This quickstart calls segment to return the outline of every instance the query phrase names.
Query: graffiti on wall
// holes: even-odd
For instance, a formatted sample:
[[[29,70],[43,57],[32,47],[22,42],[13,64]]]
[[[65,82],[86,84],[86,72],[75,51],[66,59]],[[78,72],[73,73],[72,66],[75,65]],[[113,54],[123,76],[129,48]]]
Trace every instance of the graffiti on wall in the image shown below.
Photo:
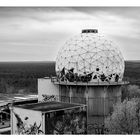
[[[52,101],[59,101],[58,97],[55,95],[48,95],[42,94],[43,100],[42,99],[43,102]]]
[[[75,109],[71,109],[63,111],[58,111],[50,113],[47,113],[45,116],[45,134],[87,134],[87,122],[86,109],[83,108],[79,109],[81,108],[77,108]]]
[[[41,122],[39,126],[38,127],[36,122],[33,123],[35,124],[32,125],[28,123],[27,124],[27,120],[30,118],[26,117],[25,116],[24,121],[22,120],[18,114],[14,113],[15,116],[17,120],[16,127],[17,125],[17,129],[16,134],[23,135],[34,135],[39,134],[37,135],[45,133],[40,129],[41,125]]]

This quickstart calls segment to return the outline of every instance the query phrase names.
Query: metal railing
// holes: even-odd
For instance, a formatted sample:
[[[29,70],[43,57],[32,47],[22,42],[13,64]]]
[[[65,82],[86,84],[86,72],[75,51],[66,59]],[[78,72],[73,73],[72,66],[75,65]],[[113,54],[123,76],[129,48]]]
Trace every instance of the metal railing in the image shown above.
[[[123,80],[122,81],[114,82],[102,82],[98,80],[97,82],[89,81],[81,82],[83,81],[76,81],[72,82],[66,81],[62,81],[57,77],[50,77],[51,81],[54,83],[59,84],[74,85],[125,85],[129,84],[129,82],[128,78],[123,78]]]

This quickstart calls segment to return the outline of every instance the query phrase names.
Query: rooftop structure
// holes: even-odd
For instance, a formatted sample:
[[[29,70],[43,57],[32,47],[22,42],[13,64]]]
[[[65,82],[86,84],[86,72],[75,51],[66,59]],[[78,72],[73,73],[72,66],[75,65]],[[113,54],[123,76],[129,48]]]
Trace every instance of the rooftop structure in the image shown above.
[[[75,107],[74,108],[78,107],[79,109],[80,105],[78,104],[72,104],[60,102],[55,102],[51,101],[53,102],[47,102],[37,103],[27,104],[15,106],[16,107],[26,109],[32,110],[36,111],[47,112],[51,111],[52,113],[52,110],[63,110],[71,108]]]
[[[122,81],[124,72],[124,59],[120,51],[116,45],[111,41],[106,39],[104,36],[100,35],[99,34],[97,29],[84,29],[86,30],[82,30],[82,33],[76,36],[75,36],[66,42],[65,44],[60,50],[57,56],[56,63],[56,73],[58,77],[59,81],[65,81],[72,82],[76,81],[89,82],[118,82]]]
[[[14,106],[11,110],[11,126],[12,130],[11,133],[14,134],[87,134],[87,115],[86,106],[84,105],[71,104],[67,103],[57,102],[46,102],[42,103],[37,103],[22,105]]]

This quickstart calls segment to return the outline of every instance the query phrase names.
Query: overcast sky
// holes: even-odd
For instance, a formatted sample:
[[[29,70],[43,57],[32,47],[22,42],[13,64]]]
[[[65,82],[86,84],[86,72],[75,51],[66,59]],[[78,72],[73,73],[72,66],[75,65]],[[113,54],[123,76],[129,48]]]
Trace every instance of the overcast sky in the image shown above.
[[[57,7],[47,8],[7,8],[1,7],[0,10],[0,61],[55,61],[57,53],[60,48],[65,42],[67,40],[73,36],[80,33],[82,29],[87,28],[97,28],[101,34],[114,41],[118,45],[124,56],[125,60],[140,60],[140,8],[110,8],[90,7],[66,8],[68,7],[63,8]]]

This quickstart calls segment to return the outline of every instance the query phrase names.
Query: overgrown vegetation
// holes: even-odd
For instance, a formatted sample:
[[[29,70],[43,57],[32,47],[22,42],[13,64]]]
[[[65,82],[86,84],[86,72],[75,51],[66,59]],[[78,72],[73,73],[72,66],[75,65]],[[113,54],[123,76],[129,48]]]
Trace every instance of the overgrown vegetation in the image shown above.
[[[114,106],[112,114],[105,119],[105,127],[108,131],[109,134],[140,134],[140,90],[139,86],[135,85],[130,85],[126,87],[123,87],[122,99],[122,103],[119,103]]]
[[[140,99],[136,98],[134,98],[130,100],[125,100],[121,103],[118,104],[114,106],[114,110],[111,116],[107,117],[105,121],[105,126],[108,130],[108,133],[111,134],[140,134]]]

